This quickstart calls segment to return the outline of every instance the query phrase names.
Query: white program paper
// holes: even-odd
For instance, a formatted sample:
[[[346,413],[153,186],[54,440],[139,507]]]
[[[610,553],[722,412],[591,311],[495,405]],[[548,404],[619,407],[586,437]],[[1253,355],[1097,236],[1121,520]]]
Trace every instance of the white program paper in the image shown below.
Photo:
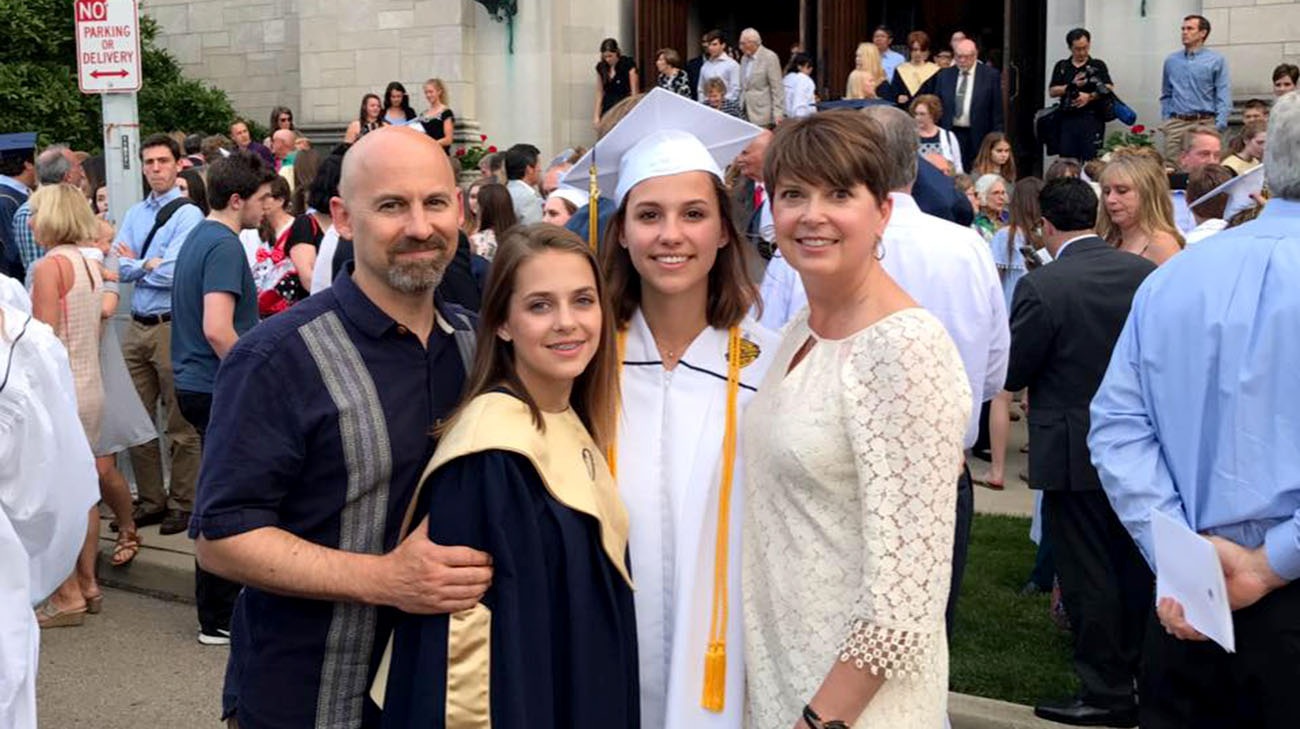
[[[1213,544],[1191,530],[1184,524],[1157,510],[1152,511],[1152,523],[1157,573],[1157,600],[1169,596],[1180,603],[1184,610],[1186,620],[1197,630],[1230,652],[1235,652],[1234,629],[1222,567]]]

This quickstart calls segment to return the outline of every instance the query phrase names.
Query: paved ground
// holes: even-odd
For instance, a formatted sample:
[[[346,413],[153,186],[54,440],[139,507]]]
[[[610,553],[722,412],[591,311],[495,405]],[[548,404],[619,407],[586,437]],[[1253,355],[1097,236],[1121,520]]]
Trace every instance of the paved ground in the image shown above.
[[[40,727],[55,729],[136,729],[150,727],[222,729],[218,718],[220,693],[228,649],[202,646],[196,642],[196,620],[193,606],[107,588],[102,614],[88,617],[84,626],[47,630],[42,633],[38,695]]]

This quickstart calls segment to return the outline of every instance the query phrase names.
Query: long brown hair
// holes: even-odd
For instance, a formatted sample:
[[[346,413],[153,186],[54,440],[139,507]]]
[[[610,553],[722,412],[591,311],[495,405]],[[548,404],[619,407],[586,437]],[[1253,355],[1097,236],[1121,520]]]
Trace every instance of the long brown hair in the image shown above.
[[[750,243],[741,237],[735,224],[727,191],[717,178],[711,176],[722,228],[727,244],[721,247],[708,276],[706,321],[711,328],[728,328],[739,324],[752,306],[759,303],[758,290],[750,280],[748,262]],[[628,250],[622,245],[627,208],[627,196],[614,215],[610,218],[601,248],[601,259],[618,328],[624,328],[640,305],[642,296],[641,277],[633,265]],[[480,208],[482,204],[482,191],[480,191]]]
[[[619,366],[612,309],[598,262],[584,240],[566,229],[545,223],[512,228],[500,241],[487,281],[479,316],[476,353],[472,371],[468,374],[464,398],[461,405],[442,428],[449,428],[475,397],[503,387],[527,404],[537,429],[544,428],[541,411],[518,375],[512,343],[500,339],[497,332],[507,321],[520,267],[535,256],[551,250],[581,256],[591,267],[602,312],[600,337],[596,354],[583,372],[576,378],[570,397],[571,406],[582,421],[598,447],[605,448],[613,437],[619,400]]]
[[[1017,173],[1014,155],[1014,151],[1009,138],[1006,134],[999,132],[991,132],[985,136],[973,164],[973,176],[977,178],[984,173],[992,173],[1000,175],[1009,185],[1017,181]],[[1000,143],[1005,142],[1011,150],[1007,162],[999,166],[992,161],[992,150]]]
[[[515,226],[518,222],[513,205],[513,201],[507,188],[499,183],[494,182],[480,186],[478,194],[479,215],[478,220],[478,232],[490,229],[498,240],[511,228]]]
[[[1016,254],[1016,238],[1018,231],[1024,234],[1026,244],[1035,249],[1041,248],[1041,239],[1034,233],[1041,215],[1039,196],[1045,183],[1035,175],[1023,179],[1015,184],[1010,207],[1010,220],[1007,232],[1007,262],[1013,261]]]

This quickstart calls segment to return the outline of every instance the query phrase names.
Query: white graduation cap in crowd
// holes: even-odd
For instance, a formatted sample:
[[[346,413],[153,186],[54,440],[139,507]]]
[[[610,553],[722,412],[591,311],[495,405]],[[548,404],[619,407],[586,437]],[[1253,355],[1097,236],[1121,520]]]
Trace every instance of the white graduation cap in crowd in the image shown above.
[[[1229,219],[1238,212],[1254,207],[1256,203],[1252,196],[1261,193],[1265,181],[1264,166],[1261,164],[1232,178],[1190,203],[1189,207],[1193,209],[1221,195],[1227,194],[1229,198],[1224,213],[1224,219]]]
[[[575,187],[567,185],[561,185],[551,192],[547,199],[558,198],[565,200],[573,204],[576,208],[580,208],[588,204],[588,193]]]
[[[656,87],[649,93],[564,175],[561,182],[572,187],[586,188],[594,158],[599,192],[619,204],[636,184],[647,179],[693,171],[706,171],[722,180],[724,168],[763,130],[759,127],[664,89]]]

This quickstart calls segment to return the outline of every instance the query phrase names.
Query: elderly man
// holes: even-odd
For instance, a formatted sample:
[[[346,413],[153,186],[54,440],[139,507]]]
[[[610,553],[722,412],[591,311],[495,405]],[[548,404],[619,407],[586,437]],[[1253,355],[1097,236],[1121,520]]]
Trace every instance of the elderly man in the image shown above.
[[[767,261],[771,258],[775,249],[775,230],[772,216],[771,203],[763,182],[763,162],[773,134],[765,129],[736,157],[735,164],[742,177],[733,186],[732,192],[735,223],[738,230],[746,239],[746,243],[754,247],[757,254],[750,257],[751,277],[754,281],[761,281]]]
[[[975,156],[983,139],[988,133],[1004,131],[1004,123],[1000,72],[992,66],[978,62],[978,50],[973,40],[962,38],[954,42],[955,66],[943,69],[935,74],[923,85],[921,93],[935,94],[940,98],[943,111],[939,126],[953,131],[959,141],[964,169],[972,169]]]
[[[57,184],[64,182],[78,186],[85,177],[81,163],[71,149],[65,145],[52,145],[40,153],[36,159],[36,177],[39,185]],[[29,283],[34,264],[45,253],[36,241],[29,224],[31,215],[30,201],[24,201],[14,214],[11,235],[16,246]]]
[[[489,556],[466,548],[433,544],[422,527],[398,545],[399,524],[422,470],[434,450],[433,428],[456,407],[465,379],[472,323],[462,310],[445,305],[434,292],[456,250],[461,204],[450,165],[438,142],[409,127],[389,127],[366,134],[344,157],[339,196],[331,201],[332,218],[341,235],[355,242],[355,259],[328,289],[253,328],[231,349],[217,375],[197,509],[191,527],[203,568],[246,585],[236,604],[222,715],[245,727],[374,727],[378,711],[365,695],[390,625],[379,605],[419,614],[452,612],[472,607],[488,588]]]
[[[784,85],[780,61],[776,53],[762,46],[761,35],[754,28],[747,28],[741,32],[739,44],[743,54],[740,66],[741,102],[748,122],[771,129],[784,118],[785,99]]]
[[[293,164],[289,159],[295,151],[296,135],[293,130],[279,129],[274,132],[271,137],[271,150],[274,160],[274,168],[278,173],[284,166]]]
[[[1092,403],[1089,449],[1112,507],[1153,568],[1158,568],[1151,519],[1156,510],[1210,539],[1219,555],[1234,625],[1235,653],[1210,643],[1186,621],[1182,607],[1173,598],[1161,598],[1150,617],[1143,650],[1139,712],[1142,729],[1185,727],[1291,727],[1300,713],[1300,582],[1300,411],[1300,287],[1300,117],[1300,94],[1292,93],[1278,100],[1271,116],[1264,166],[1272,198],[1257,220],[1218,234],[1212,244],[1194,245],[1151,274],[1138,291],[1101,386]]]
[[[276,161],[274,156],[268,148],[262,144],[253,140],[247,123],[237,118],[229,127],[230,137],[238,149],[250,151],[256,154],[266,162],[268,166],[274,168]]]

